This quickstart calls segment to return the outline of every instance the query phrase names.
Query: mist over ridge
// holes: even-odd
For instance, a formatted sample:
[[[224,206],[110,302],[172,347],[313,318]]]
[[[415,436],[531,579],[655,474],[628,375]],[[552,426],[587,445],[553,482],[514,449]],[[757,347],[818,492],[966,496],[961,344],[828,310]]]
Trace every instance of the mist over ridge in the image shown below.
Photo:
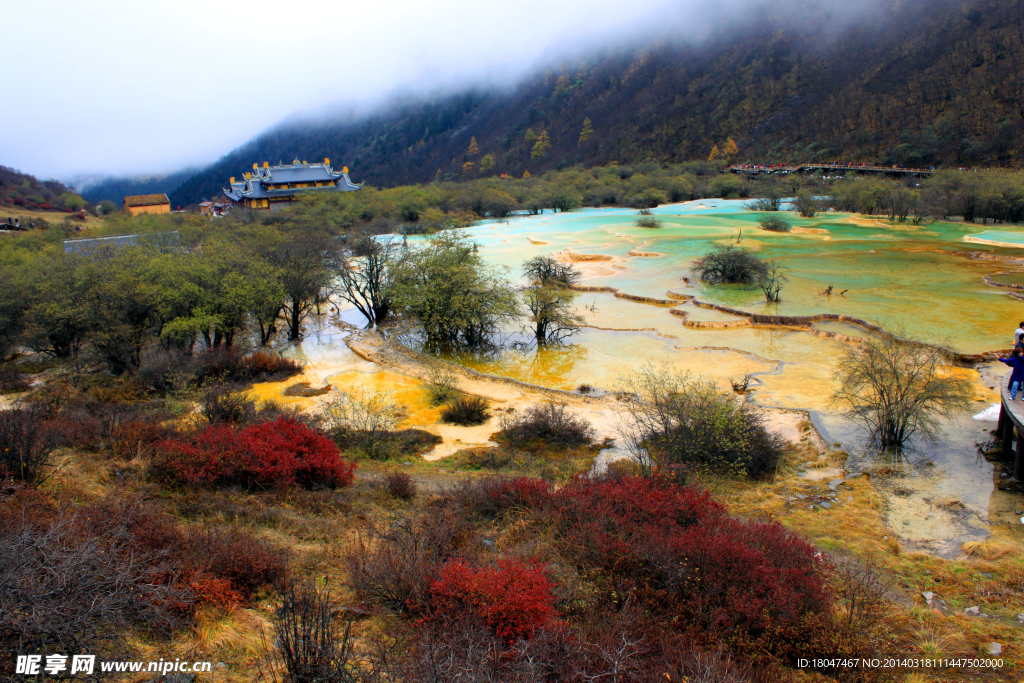
[[[487,175],[535,173],[572,164],[633,163],[647,159],[665,163],[707,157],[714,146],[733,138],[740,149],[736,160],[848,160],[895,164],[1016,165],[1024,136],[1024,63],[1024,3],[977,0],[962,5],[944,0],[870,3],[853,11],[834,3],[799,2],[781,4],[731,3],[744,18],[719,24],[700,40],[653,31],[649,40],[626,39],[551,57],[513,86],[478,84],[459,91],[409,92],[380,107],[333,120],[323,114],[293,118],[236,149],[182,185],[172,198],[183,205],[217,193],[228,176],[242,174],[253,162],[330,159],[337,165],[348,165],[356,180],[382,185],[468,177],[462,166],[472,160],[469,177],[479,177],[482,156],[493,155]],[[542,156],[535,155],[531,132],[550,136],[550,149]],[[590,118],[595,133],[587,140],[579,141],[584,119]],[[474,137],[481,152],[472,159],[465,153]]]

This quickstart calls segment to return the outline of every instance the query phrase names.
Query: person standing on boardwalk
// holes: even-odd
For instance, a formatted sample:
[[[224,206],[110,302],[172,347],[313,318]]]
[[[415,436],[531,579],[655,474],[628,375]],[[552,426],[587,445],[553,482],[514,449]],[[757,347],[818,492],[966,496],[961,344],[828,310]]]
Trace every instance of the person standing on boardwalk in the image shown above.
[[[1008,388],[1011,394],[1010,399],[1015,401],[1017,391],[1024,382],[1024,348],[1020,347],[1015,347],[1009,358],[1000,358],[999,360],[1013,368],[1008,384]],[[1022,391],[1022,400],[1024,400],[1024,391]]]

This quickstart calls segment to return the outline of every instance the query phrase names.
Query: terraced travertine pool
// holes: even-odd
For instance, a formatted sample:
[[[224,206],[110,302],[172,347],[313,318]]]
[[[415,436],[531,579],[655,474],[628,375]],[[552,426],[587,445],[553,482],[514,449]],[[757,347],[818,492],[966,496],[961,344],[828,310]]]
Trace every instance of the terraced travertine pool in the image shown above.
[[[594,209],[485,222],[468,229],[486,261],[506,268],[517,279],[524,260],[549,253],[574,262],[584,275],[580,285],[659,300],[652,304],[618,297],[611,291],[581,291],[575,302],[588,327],[562,347],[545,349],[505,347],[496,353],[450,358],[470,368],[551,388],[572,389],[583,383],[602,389],[614,389],[620,378],[649,360],[710,377],[726,388],[728,380],[752,375],[751,401],[767,407],[805,409],[826,440],[856,454],[863,450],[863,434],[828,409],[836,361],[849,344],[844,338],[868,335],[870,331],[847,321],[819,321],[811,328],[749,326],[740,312],[788,316],[847,315],[875,324],[900,326],[908,336],[949,346],[967,355],[1009,349],[1017,322],[1024,319],[1024,302],[1009,295],[1016,290],[986,284],[986,274],[1002,284],[1024,283],[1024,248],[1024,231],[1002,225],[994,236],[991,227],[957,223],[895,224],[854,215],[830,212],[808,220],[786,213],[795,228],[791,233],[771,233],[758,228],[758,214],[744,209],[744,201],[708,200],[663,206],[653,210],[663,227],[648,229],[635,226],[636,210]],[[924,464],[919,483],[929,495],[956,499],[984,518],[1006,514],[1009,498],[993,488],[993,465],[976,455],[975,443],[984,440],[991,425],[964,415],[946,422],[946,436],[937,444],[919,443],[913,459]],[[693,280],[691,262],[717,245],[732,243],[779,262],[787,278],[779,304],[766,305],[760,289],[736,286],[707,286]],[[324,367],[355,375],[373,369],[354,358],[338,339],[305,340],[297,353],[312,353]],[[976,413],[999,399],[995,387],[1004,366],[988,361],[967,372],[975,381]],[[968,524],[961,530],[966,540],[982,533]],[[731,312],[697,306],[697,301],[736,310]]]

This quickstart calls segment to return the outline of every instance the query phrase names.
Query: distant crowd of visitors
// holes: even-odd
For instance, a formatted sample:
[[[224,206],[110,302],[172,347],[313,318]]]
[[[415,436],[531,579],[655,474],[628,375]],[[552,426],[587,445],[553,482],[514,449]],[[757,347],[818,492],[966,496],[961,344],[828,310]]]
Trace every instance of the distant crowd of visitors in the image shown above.
[[[8,215],[5,227],[4,228],[8,230],[24,230],[28,229],[21,226],[20,218],[13,218]],[[35,227],[35,223],[33,219],[29,224],[29,228],[34,229]]]

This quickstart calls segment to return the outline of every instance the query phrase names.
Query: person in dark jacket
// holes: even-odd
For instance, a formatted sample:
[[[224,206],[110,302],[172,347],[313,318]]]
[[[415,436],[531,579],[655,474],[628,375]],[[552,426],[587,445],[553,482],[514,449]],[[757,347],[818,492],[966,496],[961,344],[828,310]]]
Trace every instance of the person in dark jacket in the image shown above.
[[[1008,385],[1011,395],[1011,400],[1015,400],[1017,391],[1024,381],[1024,348],[1019,347],[1015,347],[1009,358],[998,359],[1013,368]],[[1024,391],[1022,391],[1022,400],[1024,400]]]

